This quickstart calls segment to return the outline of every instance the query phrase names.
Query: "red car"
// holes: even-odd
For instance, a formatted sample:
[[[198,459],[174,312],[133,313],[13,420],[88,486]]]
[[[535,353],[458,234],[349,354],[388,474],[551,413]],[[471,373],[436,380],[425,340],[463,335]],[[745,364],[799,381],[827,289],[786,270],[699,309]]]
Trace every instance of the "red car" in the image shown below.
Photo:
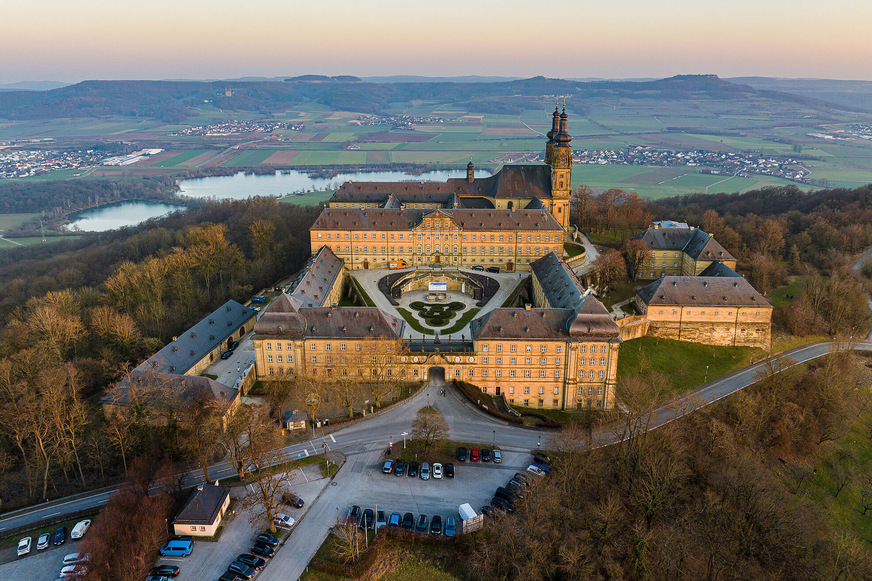
[[[480,453],[479,449],[473,448],[470,452],[470,461],[473,462],[478,462],[480,459]]]

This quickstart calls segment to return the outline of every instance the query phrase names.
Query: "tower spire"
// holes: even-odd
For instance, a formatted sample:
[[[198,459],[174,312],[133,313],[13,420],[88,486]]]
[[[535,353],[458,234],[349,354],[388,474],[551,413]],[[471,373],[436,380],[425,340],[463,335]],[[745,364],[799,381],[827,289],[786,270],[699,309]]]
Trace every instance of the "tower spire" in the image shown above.
[[[553,157],[553,152],[552,150],[555,143],[555,137],[559,131],[559,121],[560,117],[559,108],[559,100],[555,100],[555,109],[552,115],[552,125],[550,131],[545,135],[548,139],[546,144],[545,159],[545,163],[549,165],[552,163]]]

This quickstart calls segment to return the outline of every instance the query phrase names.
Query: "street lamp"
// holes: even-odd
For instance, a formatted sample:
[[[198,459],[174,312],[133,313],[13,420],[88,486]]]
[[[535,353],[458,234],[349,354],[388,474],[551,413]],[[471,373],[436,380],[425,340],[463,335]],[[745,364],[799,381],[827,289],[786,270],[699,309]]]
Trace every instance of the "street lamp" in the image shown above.
[[[706,369],[704,383],[707,383],[707,377],[708,373],[709,365],[706,365]]]
[[[401,434],[403,437],[403,448],[406,449],[406,437],[408,434],[408,432],[404,432]]]

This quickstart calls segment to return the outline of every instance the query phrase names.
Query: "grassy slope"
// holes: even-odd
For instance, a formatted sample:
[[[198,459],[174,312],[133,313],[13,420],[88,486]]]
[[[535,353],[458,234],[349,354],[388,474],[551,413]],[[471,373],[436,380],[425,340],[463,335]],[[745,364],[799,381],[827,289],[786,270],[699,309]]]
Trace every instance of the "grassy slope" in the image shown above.
[[[621,346],[617,372],[618,378],[638,373],[643,362],[652,369],[664,374],[672,380],[674,396],[705,384],[707,364],[708,366],[707,381],[711,381],[747,366],[752,358],[756,360],[762,357],[765,352],[760,349],[741,347],[724,347],[704,345],[651,337],[645,337],[624,342]]]

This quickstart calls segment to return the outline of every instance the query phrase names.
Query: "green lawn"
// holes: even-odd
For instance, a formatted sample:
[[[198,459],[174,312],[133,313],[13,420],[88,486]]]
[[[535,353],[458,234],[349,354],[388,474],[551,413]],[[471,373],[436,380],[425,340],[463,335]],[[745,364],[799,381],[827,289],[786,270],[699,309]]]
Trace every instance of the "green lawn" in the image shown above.
[[[627,282],[622,282],[618,283],[615,283],[614,288],[607,294],[597,298],[609,309],[616,303],[632,298],[636,295],[636,290],[634,286]]]
[[[220,165],[223,167],[252,167],[258,165],[272,155],[275,151],[271,149],[258,149],[245,151],[225,162]]]
[[[564,249],[568,257],[572,257],[576,256],[582,252],[585,248],[578,246],[574,245],[565,244]]]
[[[16,213],[12,214],[0,214],[0,231],[4,231],[13,228],[15,228],[39,216],[39,213]]]
[[[301,206],[315,206],[327,201],[332,197],[336,190],[328,190],[324,191],[308,192],[299,195],[291,195],[278,199],[278,202],[294,204]]]
[[[4,240],[0,240],[0,248],[14,248],[24,244],[26,246],[43,243],[43,239],[40,237],[23,237],[21,238],[11,238]],[[82,237],[78,235],[73,235],[71,236],[58,236],[48,237],[45,239],[45,243],[53,243],[78,239]],[[13,243],[18,241],[18,244]]]
[[[425,327],[406,309],[398,307],[396,310],[416,332],[428,335],[434,335],[438,332],[441,337],[446,337],[463,329],[469,321],[477,315],[480,309],[471,309],[463,313],[456,323],[450,327],[434,330]],[[364,292],[361,288],[362,294]],[[368,296],[364,298],[368,299]]]
[[[157,168],[170,168],[194,158],[208,151],[205,149],[197,149],[195,150],[190,150],[157,163],[151,166]]]
[[[620,348],[617,373],[618,379],[639,373],[643,363],[650,369],[662,373],[672,381],[672,392],[668,395],[677,395],[693,389],[713,380],[749,365],[752,358],[756,360],[764,356],[765,352],[760,349],[745,347],[726,347],[705,345],[652,337],[644,337],[624,342]]]

